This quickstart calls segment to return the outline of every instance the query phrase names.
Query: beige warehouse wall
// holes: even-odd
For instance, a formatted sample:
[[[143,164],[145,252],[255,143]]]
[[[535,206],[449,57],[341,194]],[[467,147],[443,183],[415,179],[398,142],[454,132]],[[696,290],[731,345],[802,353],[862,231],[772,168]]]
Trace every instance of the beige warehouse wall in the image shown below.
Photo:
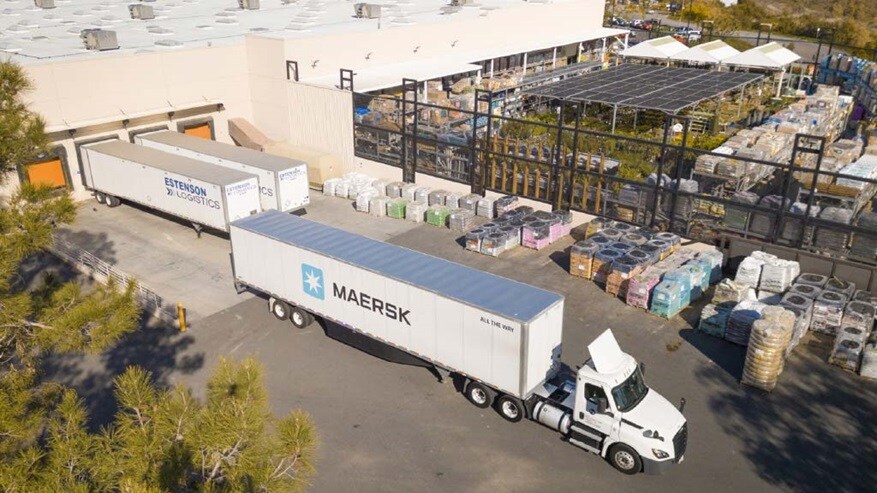
[[[353,105],[352,96],[349,91],[320,87],[299,83],[289,82],[286,87],[288,116],[291,131],[288,141],[294,145],[310,147],[333,154],[340,159],[345,172],[352,171],[354,162],[353,127]]]
[[[287,88],[289,84],[286,78],[284,43],[281,39],[249,35],[245,42],[247,68],[249,80],[249,96],[252,107],[252,123],[271,140],[286,141],[291,137],[290,117],[288,109],[289,99]]]

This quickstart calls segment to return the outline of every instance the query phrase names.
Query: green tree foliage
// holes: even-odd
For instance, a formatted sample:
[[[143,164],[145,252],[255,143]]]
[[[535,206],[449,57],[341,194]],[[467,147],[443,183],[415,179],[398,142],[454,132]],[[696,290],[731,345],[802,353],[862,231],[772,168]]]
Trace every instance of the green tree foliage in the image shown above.
[[[27,110],[26,102],[22,98],[23,94],[31,88],[31,83],[20,66],[12,62],[0,61],[0,172],[12,170],[16,164],[24,161],[46,147],[48,140],[44,132],[45,124],[41,117]]]

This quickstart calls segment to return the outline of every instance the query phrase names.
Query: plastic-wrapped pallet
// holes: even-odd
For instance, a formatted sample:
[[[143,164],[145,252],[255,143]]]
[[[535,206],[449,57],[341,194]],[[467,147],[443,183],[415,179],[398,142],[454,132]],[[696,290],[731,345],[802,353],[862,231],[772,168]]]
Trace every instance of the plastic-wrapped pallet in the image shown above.
[[[446,199],[449,192],[440,189],[431,191],[428,196],[428,205],[446,205]]]
[[[849,233],[844,231],[825,227],[817,227],[815,243],[816,246],[827,250],[839,252],[845,250],[849,242]],[[846,225],[850,225],[852,218],[852,211],[845,209],[834,207],[826,207],[820,212],[819,219]]]
[[[663,281],[674,281],[682,286],[683,290],[680,300],[682,307],[689,305],[692,300],[692,291],[693,285],[692,272],[681,266],[666,273],[663,278]]]
[[[451,230],[458,231],[465,231],[472,227],[475,216],[473,212],[466,209],[459,209],[459,208],[452,211],[449,216],[449,226]]]
[[[334,191],[336,197],[347,198],[348,196],[349,190],[352,184],[349,180],[345,179],[341,179],[336,183]]]
[[[465,235],[466,241],[466,249],[472,251],[479,252],[481,251],[482,243],[483,238],[490,232],[483,229],[478,228],[470,231]]]
[[[723,254],[717,250],[706,250],[698,253],[696,258],[707,262],[711,266],[709,278],[709,283],[714,284],[718,283],[722,277]]]
[[[612,262],[619,257],[623,256],[623,252],[609,248],[603,248],[595,254],[592,266],[593,273],[592,277],[594,281],[600,284],[604,284],[606,281],[611,269]],[[525,228],[525,238],[526,236],[526,226]]]
[[[698,330],[715,337],[724,338],[724,336],[730,314],[729,310],[720,309],[714,304],[710,303],[703,307],[698,325]]]
[[[402,186],[400,193],[401,197],[405,199],[409,202],[413,202],[416,201],[416,191],[419,186],[413,183],[407,183]]]
[[[776,293],[782,293],[789,289],[793,282],[798,276],[800,272],[800,266],[799,262],[780,259],[769,259],[763,264],[760,280],[758,285],[759,289]]]
[[[785,218],[780,237],[791,242],[802,240],[805,244],[809,243],[808,237],[812,236],[813,225],[808,225],[806,232],[804,226],[803,217],[808,214],[807,208],[807,204],[802,202],[794,202],[791,207],[789,216]],[[809,218],[817,218],[822,208],[816,205],[811,205],[809,212]]]
[[[386,193],[388,197],[393,198],[397,198],[401,197],[402,189],[404,187],[405,183],[397,181],[393,182],[387,183],[386,189]]]
[[[877,259],[877,212],[871,211],[861,212],[856,223],[858,227],[874,233],[869,235],[860,233],[854,233],[851,244],[850,253],[857,256],[872,260]]]
[[[552,215],[547,221],[549,226],[549,239],[552,243],[556,241],[563,236],[563,224],[561,218]]]
[[[499,198],[495,200],[495,215],[500,216],[514,209],[518,204],[518,197],[514,196],[506,195]]]
[[[874,332],[871,337],[863,348],[860,369],[860,375],[863,377],[877,380],[877,332]]]
[[[447,206],[437,204],[428,206],[426,215],[427,217],[427,223],[436,226],[444,227],[447,226],[450,210]]]
[[[789,288],[788,293],[796,294],[813,300],[821,293],[822,289],[816,286],[804,284],[799,284],[795,283]]]
[[[340,178],[331,178],[323,181],[323,195],[328,196],[335,196],[335,189],[337,185],[341,180]]]
[[[739,283],[746,284],[753,287],[758,287],[761,276],[763,267],[766,261],[777,259],[772,255],[768,256],[762,252],[752,252],[754,253],[747,257],[740,263],[734,280]]]
[[[794,319],[793,315],[785,310],[779,309],[784,315],[764,318],[753,322],[746,355],[741,383],[770,392],[775,388],[779,376],[783,369],[785,356],[785,350],[789,343],[793,332]]]
[[[716,286],[713,297],[713,303],[719,306],[728,306],[732,307],[750,297],[746,296],[751,292],[752,288],[745,284],[739,283],[729,278],[724,278]]]
[[[386,196],[375,196],[370,199],[369,204],[369,214],[375,216],[381,217],[385,217],[387,213],[387,206],[390,200],[390,198]]]
[[[854,294],[852,300],[867,303],[873,306],[877,311],[877,294],[872,294],[871,292],[863,290],[857,290]],[[877,313],[875,313],[875,319],[877,319]]]
[[[802,273],[795,282],[795,284],[809,285],[817,287],[821,289],[825,287],[825,286],[828,281],[828,277],[822,275],[810,273]]]
[[[875,306],[869,303],[862,301],[851,301],[845,306],[842,321],[842,326],[857,326],[869,331],[873,328],[875,316]]]
[[[680,312],[687,304],[683,303],[683,299],[687,290],[685,286],[678,282],[665,279],[654,288],[651,301],[650,312],[656,315],[666,318],[671,318]]]
[[[758,290],[756,295],[757,300],[767,305],[778,305],[782,300],[782,294],[762,290]]]
[[[570,234],[571,229],[572,225],[572,213],[569,211],[558,210],[560,211],[554,211],[552,214],[560,220],[560,231],[559,238]]]
[[[534,211],[533,207],[528,206],[524,205],[519,205],[512,210],[506,215],[512,215],[522,217],[532,214]]]
[[[618,229],[613,227],[614,228],[605,228],[600,234],[614,241],[619,241],[625,233]]]
[[[839,293],[828,291],[824,291],[817,296],[814,303],[813,310],[813,315],[811,321],[811,330],[818,332],[834,335],[842,322],[843,311],[847,301],[847,297]]]
[[[744,300],[737,304],[731,311],[725,334],[725,339],[736,344],[745,346],[748,344],[753,322],[761,318],[763,310],[768,306],[756,300]]]
[[[827,281],[824,287],[825,290],[835,292],[843,295],[848,298],[852,297],[856,290],[855,283],[832,277]]]
[[[380,179],[376,179],[372,182],[371,187],[377,192],[377,196],[386,196],[386,193],[388,182],[387,180]]]
[[[445,205],[452,209],[456,209],[460,208],[459,201],[462,195],[456,192],[449,192],[445,199]]]
[[[628,305],[648,310],[652,292],[655,286],[659,284],[665,271],[654,265],[647,268],[629,281],[626,302]]]
[[[690,302],[698,299],[702,296],[704,289],[704,284],[708,284],[705,280],[707,277],[707,271],[700,265],[699,265],[690,261],[676,270],[676,272],[685,272],[690,283],[689,300]]]
[[[671,249],[672,245],[665,241],[657,239],[652,239],[647,242],[645,246],[655,247],[658,251],[659,260],[663,260],[672,253]]]
[[[495,217],[495,202],[490,198],[485,197],[478,200],[476,208],[476,213],[478,216],[485,217],[491,219]]]
[[[545,221],[538,220],[530,223],[525,223],[522,229],[522,234],[521,245],[528,248],[539,250],[546,247],[550,244],[550,224]]]
[[[361,192],[368,190],[373,190],[372,185],[374,179],[365,174],[357,173],[351,173],[346,176],[350,183],[348,190],[347,198],[355,200]]]
[[[752,233],[763,236],[772,235],[776,224],[776,217],[775,213],[779,211],[781,207],[788,210],[790,205],[788,199],[783,200],[783,197],[778,195],[767,195],[760,200],[758,206],[769,209],[773,212],[767,212],[757,211],[753,212],[750,219],[749,230]]]
[[[684,267],[692,269],[692,280],[697,284],[698,290],[697,297],[699,298],[710,287],[710,272],[712,267],[706,259],[695,258],[685,263]]]
[[[833,347],[828,360],[830,364],[835,365],[852,372],[858,372],[865,343],[868,337],[868,333],[859,327],[844,327],[837,332]]]
[[[461,197],[459,201],[459,207],[475,212],[477,211],[477,205],[482,196],[477,194],[468,194]]]
[[[784,308],[792,313],[795,317],[794,329],[792,337],[786,349],[786,357],[788,357],[791,353],[799,344],[804,335],[808,332],[811,314],[797,307],[785,305],[780,305]]]
[[[585,234],[585,238],[590,238],[590,237],[603,231],[603,230],[612,226],[613,222],[612,220],[601,218],[595,218],[589,222],[586,228]]]
[[[664,241],[670,244],[672,249],[676,249],[681,243],[681,237],[673,233],[667,232],[660,232],[655,234],[652,238],[656,240]]]
[[[626,297],[628,283],[631,278],[641,272],[643,267],[637,260],[625,255],[614,260],[610,268],[610,272],[607,277],[606,286],[606,292],[615,296]]]
[[[737,230],[745,230],[749,222],[750,210],[748,207],[737,207],[730,205],[725,207],[725,215],[723,221],[726,227]],[[749,206],[757,205],[760,196],[752,192],[745,191],[735,193],[730,200]]]
[[[426,212],[428,207],[425,202],[412,202],[407,204],[405,211],[405,219],[413,222],[420,223],[425,221]]]
[[[395,198],[390,201],[387,206],[387,216],[396,219],[406,219],[406,207],[408,202],[406,198],[398,197],[400,198]]]
[[[505,250],[510,250],[521,245],[521,231],[520,229],[510,225],[499,227],[499,231],[506,235],[506,245]]]
[[[626,256],[630,257],[639,263],[640,265],[647,266],[655,262],[657,259],[653,254],[645,251],[639,248],[634,249],[626,252]]]
[[[596,243],[590,243],[586,241],[578,241],[571,247],[570,256],[570,262],[569,273],[575,276],[590,279],[592,275],[592,265],[594,256],[600,248]]]
[[[368,189],[359,193],[356,198],[355,203],[355,207],[357,211],[362,212],[368,213],[371,199],[377,196],[377,192],[373,189]]]
[[[621,237],[621,241],[630,245],[635,246],[639,246],[644,245],[648,242],[648,238],[638,233],[627,233]]]
[[[617,241],[610,244],[610,247],[621,251],[626,252],[631,250],[634,249],[634,246],[627,243],[621,241]]]
[[[488,255],[497,256],[505,250],[507,243],[507,238],[505,234],[498,231],[490,233],[483,238],[481,252]]]
[[[429,205],[428,200],[429,202],[429,195],[432,190],[430,187],[422,186],[415,189],[415,201],[425,203]]]

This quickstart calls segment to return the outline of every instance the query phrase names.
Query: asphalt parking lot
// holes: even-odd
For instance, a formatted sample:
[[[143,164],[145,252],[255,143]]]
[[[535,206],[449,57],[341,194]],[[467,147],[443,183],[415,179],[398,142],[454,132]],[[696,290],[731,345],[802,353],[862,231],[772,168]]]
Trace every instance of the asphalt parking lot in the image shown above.
[[[133,363],[151,368],[160,384],[186,383],[199,395],[217,357],[257,355],[265,365],[272,406],[280,414],[299,407],[314,415],[321,437],[320,455],[312,491],[535,491],[801,491],[869,491],[877,481],[877,384],[826,364],[826,341],[811,337],[789,358],[777,389],[770,395],[738,385],[745,349],[694,331],[695,309],[668,321],[624,305],[591,283],[565,273],[570,237],[540,252],[520,248],[497,259],[465,251],[450,230],[355,213],[347,200],[316,197],[307,217],[565,294],[563,361],[575,366],[587,358],[587,344],[608,326],[612,328],[623,349],[647,365],[646,382],[674,403],[685,396],[690,435],[685,461],[664,476],[624,476],[614,471],[605,461],[561,441],[558,434],[533,422],[507,423],[493,411],[476,409],[448,383],[439,383],[427,369],[397,362],[411,359],[334,326],[313,325],[301,332],[269,315],[264,299],[224,294],[220,300],[199,301],[201,318],[186,334],[154,327],[138,333],[98,358],[68,357],[52,361],[46,371],[80,389],[97,421],[114,412],[109,394],[111,377]],[[166,233],[180,243],[186,227],[127,206],[112,210],[113,220],[99,220],[82,213],[69,238],[86,238],[156,289],[159,269],[145,268],[160,263],[200,260],[198,276],[178,275],[171,284],[183,296],[198,289],[233,293],[230,271],[222,270],[229,244],[221,236],[203,236],[198,247],[162,250]],[[142,240],[156,257],[136,263],[128,257]],[[98,209],[92,216],[106,216],[107,209]],[[125,246],[119,229],[129,231]]]

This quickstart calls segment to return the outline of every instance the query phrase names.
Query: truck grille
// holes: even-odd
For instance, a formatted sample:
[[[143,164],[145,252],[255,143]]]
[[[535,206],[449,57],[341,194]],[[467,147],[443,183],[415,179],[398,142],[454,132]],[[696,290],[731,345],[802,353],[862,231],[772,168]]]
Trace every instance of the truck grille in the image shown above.
[[[677,462],[685,453],[687,445],[687,434],[688,436],[687,421],[673,438],[673,442],[675,455]]]

